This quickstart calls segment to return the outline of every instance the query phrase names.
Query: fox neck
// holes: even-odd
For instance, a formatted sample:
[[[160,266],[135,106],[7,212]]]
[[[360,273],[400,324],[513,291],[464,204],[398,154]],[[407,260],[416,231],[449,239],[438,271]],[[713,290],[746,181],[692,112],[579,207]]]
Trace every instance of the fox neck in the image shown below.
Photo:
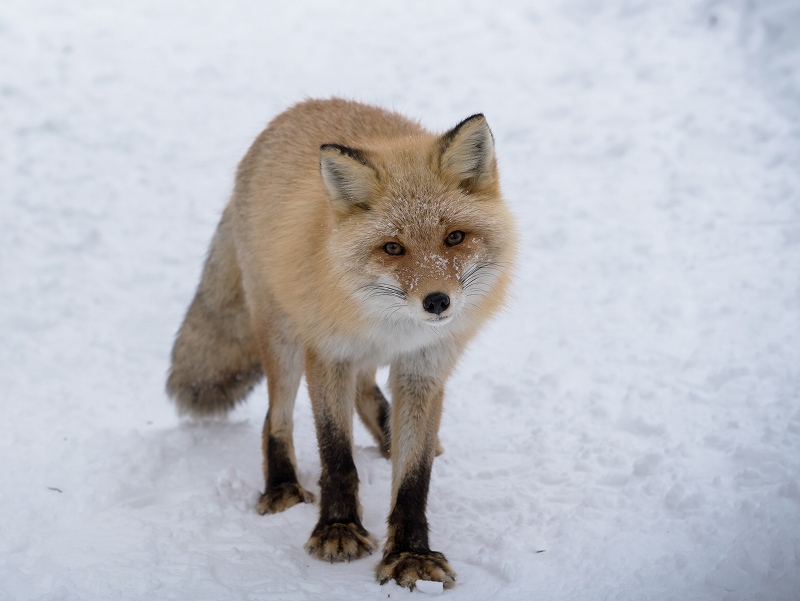
[[[378,321],[369,320],[354,336],[352,332],[342,333],[336,332],[323,336],[320,340],[316,341],[316,345],[322,353],[331,358],[364,361],[378,365],[389,364],[398,357],[416,352],[424,348],[440,346],[449,347],[461,347],[461,339],[469,336],[457,327],[460,319],[438,327],[410,320],[383,320]]]

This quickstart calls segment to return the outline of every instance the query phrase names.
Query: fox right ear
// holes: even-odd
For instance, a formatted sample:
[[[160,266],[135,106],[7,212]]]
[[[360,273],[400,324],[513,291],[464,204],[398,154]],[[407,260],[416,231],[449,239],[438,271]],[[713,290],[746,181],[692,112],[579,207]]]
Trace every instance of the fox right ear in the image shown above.
[[[464,120],[443,136],[440,141],[441,152],[440,159],[440,168],[443,173],[459,182],[460,187],[469,191],[479,189],[496,181],[496,165],[493,136],[483,115],[477,114]]]
[[[374,197],[377,185],[376,173],[369,163],[364,152],[337,144],[325,144],[320,147],[320,171],[327,192],[331,200],[336,203],[340,203],[344,208],[349,209],[356,207],[367,210],[370,208],[370,199]]]

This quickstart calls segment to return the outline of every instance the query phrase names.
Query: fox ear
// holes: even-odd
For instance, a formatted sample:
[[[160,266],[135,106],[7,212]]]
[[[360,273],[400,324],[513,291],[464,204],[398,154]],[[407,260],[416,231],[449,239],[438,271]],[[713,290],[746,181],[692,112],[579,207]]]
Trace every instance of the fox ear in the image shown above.
[[[485,118],[482,114],[476,114],[464,120],[441,137],[441,147],[440,168],[442,173],[457,180],[462,188],[468,191],[472,191],[488,184],[495,179],[495,158],[493,137]]]
[[[330,198],[333,202],[342,204],[345,209],[356,207],[369,210],[370,199],[375,195],[377,181],[376,173],[367,160],[365,154],[361,151],[337,144],[325,144],[320,147],[320,171],[325,187]]]

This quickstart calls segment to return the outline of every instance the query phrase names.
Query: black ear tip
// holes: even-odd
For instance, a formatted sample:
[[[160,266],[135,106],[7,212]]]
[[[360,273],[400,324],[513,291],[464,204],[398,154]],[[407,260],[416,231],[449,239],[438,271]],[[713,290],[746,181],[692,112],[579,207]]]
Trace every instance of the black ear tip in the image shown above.
[[[457,127],[460,127],[468,123],[475,121],[483,120],[485,123],[486,119],[483,113],[477,113],[468,117],[461,122]]]
[[[355,160],[364,165],[369,165],[365,154],[363,151],[339,144],[331,143],[325,143],[320,146],[320,153],[330,150],[336,150],[340,155],[348,157]]]
[[[488,124],[483,113],[477,113],[468,117],[460,122],[445,135],[444,139],[446,144],[449,144],[463,128],[471,123],[482,121],[488,128]]]
[[[329,143],[325,143],[320,146],[320,152],[328,150],[335,150],[342,154],[345,154],[347,148],[339,144]]]

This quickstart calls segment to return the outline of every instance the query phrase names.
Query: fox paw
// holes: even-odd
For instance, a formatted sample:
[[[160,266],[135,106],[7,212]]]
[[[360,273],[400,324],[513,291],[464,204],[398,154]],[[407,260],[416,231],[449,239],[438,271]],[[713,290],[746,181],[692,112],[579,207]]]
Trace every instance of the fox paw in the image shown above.
[[[377,567],[376,574],[381,586],[393,578],[399,586],[414,589],[418,580],[442,582],[445,589],[453,588],[456,575],[441,552],[431,552],[422,554],[406,552],[391,553],[383,558]]]
[[[319,526],[315,529],[305,547],[308,552],[320,559],[332,562],[337,561],[350,561],[372,553],[376,544],[367,531],[362,527],[352,523],[337,523],[328,525]]]
[[[299,484],[293,483],[284,483],[267,490],[267,491],[261,495],[257,508],[258,513],[262,515],[281,512],[296,504],[304,502],[309,503],[314,503],[314,495],[302,488]]]

